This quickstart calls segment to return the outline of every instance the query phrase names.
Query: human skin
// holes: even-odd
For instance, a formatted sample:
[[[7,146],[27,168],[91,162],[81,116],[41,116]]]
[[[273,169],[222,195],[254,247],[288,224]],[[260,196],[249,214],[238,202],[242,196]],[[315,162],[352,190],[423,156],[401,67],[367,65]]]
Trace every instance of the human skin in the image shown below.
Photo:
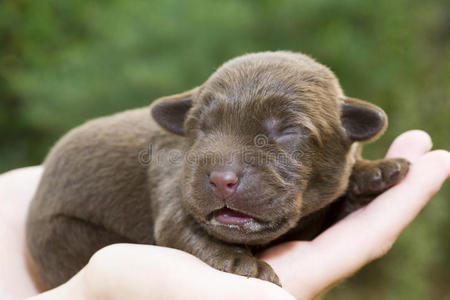
[[[106,247],[95,254],[87,266],[68,282],[57,288],[39,295],[26,268],[24,249],[24,227],[27,207],[40,178],[42,167],[35,167],[16,170],[0,176],[0,263],[0,295],[14,299],[35,295],[32,299],[152,299],[223,299],[231,297],[258,299],[310,299],[322,294],[339,282],[350,276],[369,262],[384,255],[391,247],[402,231],[417,215],[450,175],[450,153],[443,150],[431,151],[431,139],[425,132],[416,130],[403,133],[392,144],[386,157],[403,157],[412,162],[409,172],[403,181],[379,196],[371,203],[355,212],[328,229],[311,242],[297,241],[285,243],[271,248],[260,254],[260,258],[269,263],[280,277],[283,288],[261,280],[221,272],[208,266],[197,258],[179,250],[147,245],[118,244]]]

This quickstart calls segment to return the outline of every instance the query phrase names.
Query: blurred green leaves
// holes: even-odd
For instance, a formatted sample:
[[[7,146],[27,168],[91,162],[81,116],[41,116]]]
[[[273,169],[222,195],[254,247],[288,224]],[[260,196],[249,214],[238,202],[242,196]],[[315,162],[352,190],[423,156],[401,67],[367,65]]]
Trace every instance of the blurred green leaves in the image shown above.
[[[448,1],[389,0],[371,1],[343,0],[307,0],[303,1],[285,0],[212,1],[202,0],[180,1],[168,0],[136,1],[114,0],[110,1],[2,0],[0,6],[0,171],[40,163],[53,143],[69,129],[91,118],[149,104],[158,97],[181,92],[200,84],[222,63],[228,59],[249,52],[283,49],[303,52],[312,56],[336,72],[347,95],[375,102],[388,112],[390,126],[382,139],[367,147],[365,153],[368,158],[381,158],[392,139],[403,131],[414,128],[424,129],[432,135],[436,148],[450,149],[450,5]],[[329,299],[441,299],[450,296],[450,289],[447,284],[450,277],[450,221],[448,217],[450,192],[447,186],[406,232],[388,256],[366,268],[355,277],[331,292]]]

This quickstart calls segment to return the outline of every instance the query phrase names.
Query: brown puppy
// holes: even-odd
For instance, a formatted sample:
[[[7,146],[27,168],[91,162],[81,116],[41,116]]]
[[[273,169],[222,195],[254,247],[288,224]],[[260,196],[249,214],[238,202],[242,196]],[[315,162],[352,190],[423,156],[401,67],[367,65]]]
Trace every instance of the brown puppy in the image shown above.
[[[269,265],[255,258],[251,252],[270,244],[289,239],[309,239],[343,216],[367,203],[376,195],[398,182],[407,172],[408,162],[401,158],[371,162],[360,159],[360,142],[373,140],[385,130],[387,122],[384,112],[374,105],[344,96],[336,78],[330,70],[304,55],[287,52],[265,52],[242,56],[225,63],[201,86],[185,93],[159,99],[149,108],[138,109],[91,121],[71,131],[56,144],[45,161],[45,171],[29,211],[27,227],[27,242],[31,256],[43,286],[52,288],[66,281],[86,264],[93,253],[106,245],[121,242],[152,244],[176,248],[191,253],[217,269],[280,283]]]

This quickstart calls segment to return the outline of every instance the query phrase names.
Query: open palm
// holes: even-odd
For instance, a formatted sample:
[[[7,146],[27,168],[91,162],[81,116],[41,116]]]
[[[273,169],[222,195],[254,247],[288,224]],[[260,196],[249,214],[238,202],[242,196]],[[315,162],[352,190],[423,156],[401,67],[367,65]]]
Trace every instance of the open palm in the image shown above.
[[[217,271],[189,254],[173,249],[144,245],[118,244],[100,250],[86,267],[66,284],[50,292],[39,295],[36,299],[76,299],[82,295],[85,299],[104,298],[119,299],[123,298],[144,299],[212,299],[234,297],[256,299],[292,299],[309,299],[321,294],[371,261],[385,254],[405,227],[409,224],[450,175],[450,153],[440,150],[430,152],[431,141],[428,135],[421,131],[409,131],[398,137],[390,147],[386,157],[403,157],[413,162],[409,172],[403,181],[378,197],[367,206],[353,213],[324,232],[311,242],[293,241],[273,247],[260,254],[261,258],[268,262],[278,274],[283,285],[283,289],[267,282]],[[30,167],[0,175],[0,294],[11,300],[39,294],[26,267],[24,251],[24,227],[27,207],[37,185],[42,171],[42,167]]]

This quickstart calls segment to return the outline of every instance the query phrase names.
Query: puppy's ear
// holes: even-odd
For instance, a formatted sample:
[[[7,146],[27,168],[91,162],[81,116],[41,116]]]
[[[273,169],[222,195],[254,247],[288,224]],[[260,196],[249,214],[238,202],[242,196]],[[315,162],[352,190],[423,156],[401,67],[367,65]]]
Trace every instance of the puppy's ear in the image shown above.
[[[184,135],[184,121],[187,113],[192,106],[192,99],[198,88],[191,89],[193,90],[182,93],[170,96],[160,98],[154,102],[151,106],[151,114],[155,121],[162,127],[170,132],[180,135]]]
[[[384,111],[377,106],[354,98],[343,98],[341,101],[341,123],[349,139],[353,141],[365,141],[374,139],[383,133],[387,126],[387,117]]]

